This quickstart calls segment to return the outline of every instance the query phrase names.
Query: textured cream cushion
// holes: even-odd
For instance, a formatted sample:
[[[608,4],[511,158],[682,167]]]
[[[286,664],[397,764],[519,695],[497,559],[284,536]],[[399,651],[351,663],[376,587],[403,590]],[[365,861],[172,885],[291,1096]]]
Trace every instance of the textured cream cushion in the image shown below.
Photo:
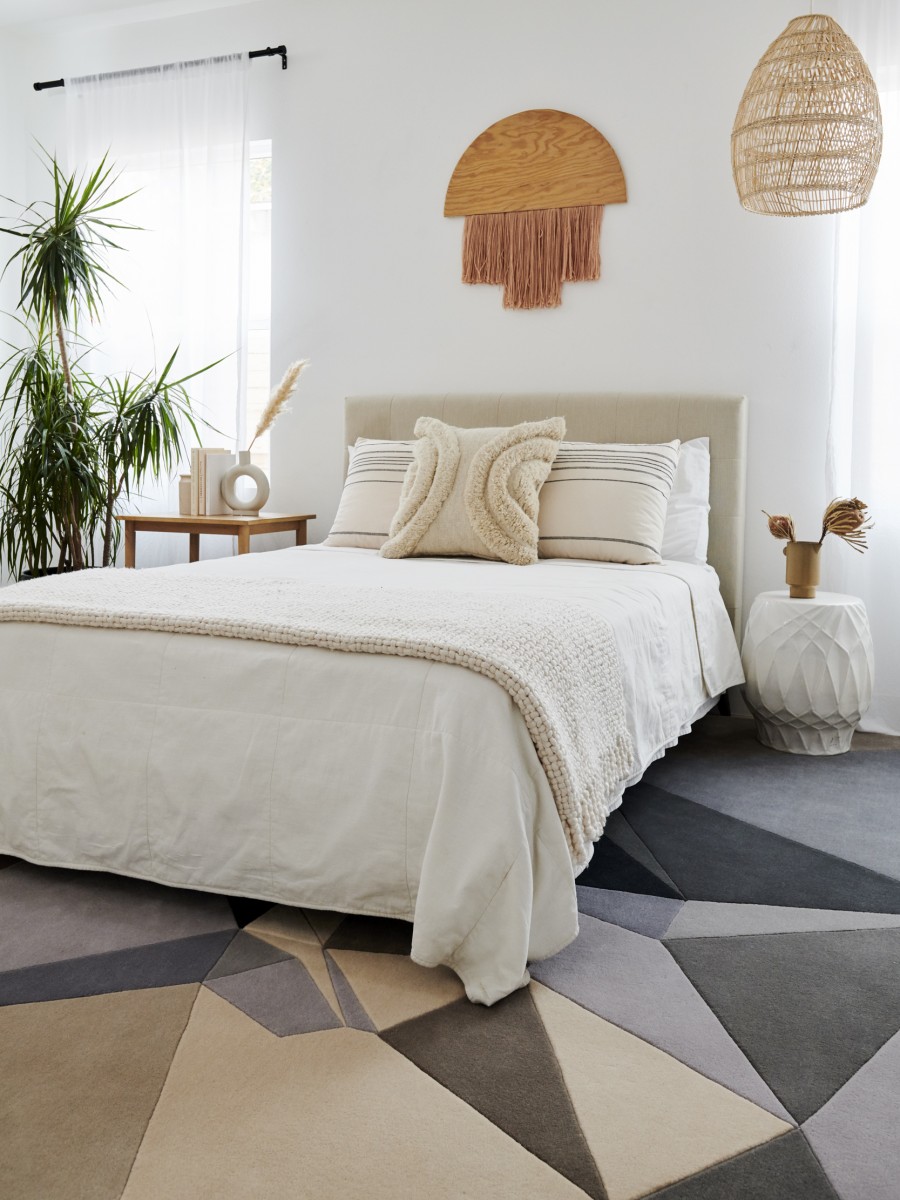
[[[324,544],[334,546],[379,549],[387,539],[391,522],[398,508],[404,477],[412,461],[413,441],[372,440],[360,438],[350,450],[348,471],[336,517]]]
[[[642,564],[659,562],[668,501],[675,476],[680,441],[645,445],[564,442],[540,495],[540,556],[589,559],[619,563]]]
[[[562,417],[520,424],[509,428],[468,429],[452,427],[435,418],[423,417],[416,422],[413,462],[405,478],[400,505],[380,554],[388,558],[449,555],[481,557],[523,566],[538,561],[538,496],[552,466],[566,425]]]

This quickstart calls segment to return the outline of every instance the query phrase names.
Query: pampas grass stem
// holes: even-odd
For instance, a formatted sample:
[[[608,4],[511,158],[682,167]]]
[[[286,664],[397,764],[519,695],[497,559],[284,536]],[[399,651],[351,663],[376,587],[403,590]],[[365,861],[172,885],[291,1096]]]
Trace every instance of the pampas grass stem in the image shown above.
[[[255,441],[268,431],[278,417],[284,412],[290,410],[286,408],[286,404],[295,390],[300,376],[303,371],[308,365],[309,360],[301,360],[291,364],[285,372],[279,384],[272,392],[269,400],[262,414],[248,449],[252,450]]]

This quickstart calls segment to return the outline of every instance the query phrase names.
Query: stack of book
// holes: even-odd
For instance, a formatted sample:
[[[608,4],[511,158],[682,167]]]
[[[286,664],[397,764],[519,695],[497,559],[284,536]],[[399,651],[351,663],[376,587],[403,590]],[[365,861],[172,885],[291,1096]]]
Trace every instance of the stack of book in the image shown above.
[[[237,463],[237,456],[223,448],[196,447],[191,449],[191,516],[229,515],[233,510],[223,501],[221,493],[221,480],[226,471]]]

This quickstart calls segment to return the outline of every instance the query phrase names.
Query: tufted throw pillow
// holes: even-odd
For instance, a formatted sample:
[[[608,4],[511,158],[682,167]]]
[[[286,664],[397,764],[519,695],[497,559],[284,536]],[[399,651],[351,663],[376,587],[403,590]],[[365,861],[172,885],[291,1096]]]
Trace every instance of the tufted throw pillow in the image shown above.
[[[381,555],[388,558],[447,555],[480,557],[520,565],[536,563],[538,555],[538,496],[551,468],[566,427],[563,418],[523,423],[510,428],[467,429],[452,427],[435,418],[423,417],[416,422],[413,462],[406,475],[398,511],[391,525],[389,538],[381,548]]]
[[[540,552],[542,557],[575,558],[630,564],[659,563],[668,502],[675,476],[680,442],[676,441],[659,444],[629,444],[563,443],[540,497]]]

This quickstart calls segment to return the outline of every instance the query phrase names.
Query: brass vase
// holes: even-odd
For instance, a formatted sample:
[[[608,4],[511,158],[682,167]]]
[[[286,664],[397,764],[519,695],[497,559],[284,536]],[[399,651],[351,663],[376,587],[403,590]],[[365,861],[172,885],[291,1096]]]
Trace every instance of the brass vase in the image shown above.
[[[791,598],[813,599],[816,595],[816,588],[820,581],[820,556],[821,544],[817,542],[803,541],[792,541],[783,548],[786,559],[786,580]]]

